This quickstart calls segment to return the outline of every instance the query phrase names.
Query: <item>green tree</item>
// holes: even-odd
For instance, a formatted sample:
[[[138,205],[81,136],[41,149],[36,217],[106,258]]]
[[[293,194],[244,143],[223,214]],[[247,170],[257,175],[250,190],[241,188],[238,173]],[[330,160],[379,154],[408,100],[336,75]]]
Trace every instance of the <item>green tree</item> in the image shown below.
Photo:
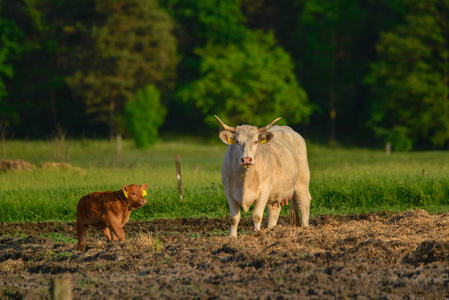
[[[2,6],[1,16],[14,22],[21,34],[14,34],[14,38],[20,38],[20,56],[16,56],[10,62],[14,70],[14,77],[5,79],[8,95],[5,100],[8,111],[12,113],[12,129],[17,137],[25,137],[40,138],[47,136],[59,126],[76,128],[80,134],[84,124],[84,107],[72,97],[70,92],[67,88],[64,78],[73,71],[72,67],[77,59],[70,59],[72,44],[78,42],[77,36],[73,36],[70,25],[84,19],[87,14],[89,1],[66,0],[62,1],[44,0],[29,0],[25,1],[7,0],[1,0]]]
[[[411,0],[406,0],[406,4],[410,12],[405,18],[404,23],[398,26],[393,30],[382,33],[377,49],[379,59],[372,67],[370,75],[366,78],[366,82],[371,85],[374,95],[371,103],[372,107],[372,115],[369,123],[371,128],[386,141],[390,138],[389,131],[402,132],[399,136],[399,144],[403,144],[408,138],[408,145],[422,138],[437,146],[441,146],[449,141],[449,103],[448,99],[449,87],[449,1],[431,0],[427,1]],[[399,150],[410,150],[409,146]],[[391,140],[394,148],[396,140]]]
[[[143,89],[138,91],[135,96],[130,99],[126,104],[125,108],[126,118],[126,125],[134,140],[137,147],[141,148],[145,148],[155,143],[158,139],[158,128],[162,125],[166,111],[160,102],[160,92],[156,89],[154,85],[148,85]]]
[[[23,34],[14,22],[5,18],[0,17],[0,118],[6,127],[12,121],[17,121],[18,117],[18,113],[11,104],[8,104],[5,100],[8,94],[4,80],[6,78],[14,78],[14,68],[11,62],[11,59],[17,56],[22,50],[20,43],[23,38]],[[2,8],[0,5],[0,13]]]
[[[177,24],[174,33],[178,41],[179,54],[181,58],[178,68],[177,87],[181,89],[201,77],[200,72],[201,58],[198,54],[198,49],[203,49],[208,43],[216,45],[240,44],[244,40],[247,29],[245,23],[245,19],[240,9],[240,0],[198,0],[194,1],[174,0],[160,0],[161,6],[175,19]],[[190,132],[194,131],[198,133],[204,130],[204,126],[202,113],[190,102],[180,102],[178,97],[172,96],[167,103],[168,113],[167,118],[173,121],[164,125],[164,129]]]
[[[281,47],[277,46],[273,34],[264,34],[260,32],[248,32],[245,41],[240,45],[230,44],[226,47],[209,44],[203,49],[197,49],[198,55],[202,58],[200,72],[202,77],[179,91],[179,97],[185,101],[189,102],[200,110],[205,117],[205,122],[212,126],[217,126],[212,115],[217,114],[236,124],[248,123],[253,124],[262,124],[271,122],[276,117],[283,116],[288,121],[295,124],[305,121],[310,114],[311,110],[306,93],[300,86],[293,72],[293,65],[289,56]]]
[[[96,4],[97,13],[101,13],[107,16],[105,24],[94,25],[86,31],[91,33],[91,41],[81,46],[78,51],[83,68],[67,80],[73,92],[85,100],[87,112],[98,121],[108,124],[111,139],[116,133],[124,130],[123,117],[123,112],[126,101],[132,97],[136,91],[143,88],[148,84],[154,84],[162,91],[173,87],[176,66],[178,61],[177,55],[176,40],[172,34],[173,24],[171,18],[158,8],[157,1],[135,0],[125,2],[112,0],[108,1],[98,0]],[[89,48],[92,43],[93,47]]]
[[[321,116],[314,120],[328,127],[330,145],[336,144],[338,125],[346,125],[346,130],[355,127],[356,94],[355,83],[363,70],[361,66],[362,56],[356,51],[357,39],[360,34],[365,13],[359,6],[358,1],[348,0],[329,1],[325,0],[307,0],[304,4],[300,17],[300,27],[298,31],[298,36],[301,46],[300,73],[310,97],[319,108],[318,112]]]
[[[309,132],[313,131],[314,137],[325,136],[332,143],[351,140],[364,145],[372,145],[372,135],[367,134],[366,120],[369,113],[367,97],[369,90],[363,83],[363,79],[369,71],[369,63],[376,60],[375,44],[378,42],[379,32],[389,30],[399,23],[405,10],[401,0],[336,0],[332,1],[314,0],[278,0],[274,1],[254,0],[241,0],[242,10],[247,20],[248,27],[274,31],[279,44],[290,54],[295,64],[295,71],[312,104],[316,107],[308,125]]]
[[[224,45],[230,43],[239,43],[243,38],[245,34],[246,28],[244,24],[245,19],[240,9],[240,0],[229,0],[225,1],[217,0],[199,0],[195,1],[173,0],[160,0],[162,6],[176,19],[180,26],[178,28],[178,36],[180,40],[180,47],[184,50],[205,46],[207,42]]]

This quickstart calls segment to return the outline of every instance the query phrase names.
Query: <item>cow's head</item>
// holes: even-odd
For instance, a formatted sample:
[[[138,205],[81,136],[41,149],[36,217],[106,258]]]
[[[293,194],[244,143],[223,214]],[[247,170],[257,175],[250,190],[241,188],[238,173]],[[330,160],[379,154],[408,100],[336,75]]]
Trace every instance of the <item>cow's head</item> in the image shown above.
[[[127,199],[128,204],[128,208],[132,210],[135,209],[139,208],[147,204],[147,200],[143,197],[147,194],[148,184],[143,184],[139,186],[135,184],[131,184],[127,186],[123,186],[122,191],[125,196]]]
[[[215,116],[221,124],[225,130],[221,131],[219,135],[220,139],[227,145],[235,145],[239,151],[240,155],[239,162],[241,166],[248,167],[255,164],[255,156],[257,148],[259,144],[264,144],[270,141],[273,136],[273,133],[267,131],[273,126],[273,124],[282,118],[277,118],[268,125],[262,128],[258,128],[254,126],[248,125],[243,125],[235,127],[231,127],[222,122],[219,117],[215,115]]]

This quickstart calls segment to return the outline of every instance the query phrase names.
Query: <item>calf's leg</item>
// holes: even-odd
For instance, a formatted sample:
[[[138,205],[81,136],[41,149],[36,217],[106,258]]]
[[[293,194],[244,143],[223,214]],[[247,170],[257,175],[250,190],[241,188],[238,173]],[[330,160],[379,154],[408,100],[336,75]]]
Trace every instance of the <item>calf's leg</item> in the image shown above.
[[[125,237],[124,230],[121,228],[114,228],[114,231],[117,236],[118,240],[121,241],[125,241]]]
[[[86,247],[86,243],[85,243],[88,230],[88,225],[82,224],[81,222],[77,221],[76,226],[77,230],[77,234],[78,240],[77,249],[80,251],[85,252]]]
[[[116,238],[120,241],[125,241],[125,236],[124,231],[121,223],[120,225],[119,222],[117,220],[113,220],[113,222],[111,222],[111,234],[115,234]],[[114,240],[116,240],[115,238],[114,236]]]
[[[111,232],[109,227],[106,227],[100,230],[102,231],[103,235],[105,235],[109,242],[113,240],[112,239]]]
[[[114,232],[112,230],[111,233],[111,237],[113,241],[118,241],[118,239]]]

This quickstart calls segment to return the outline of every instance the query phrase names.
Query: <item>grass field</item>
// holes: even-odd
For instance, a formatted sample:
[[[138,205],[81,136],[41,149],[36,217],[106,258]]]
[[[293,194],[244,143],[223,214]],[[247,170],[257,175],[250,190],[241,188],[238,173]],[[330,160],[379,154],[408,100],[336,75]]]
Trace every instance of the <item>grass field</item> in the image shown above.
[[[159,218],[202,217],[221,217],[229,214],[228,208],[221,180],[221,165],[226,146],[220,143],[209,143],[203,140],[191,138],[162,141],[148,150],[137,150],[130,141],[124,141],[120,155],[114,142],[89,140],[9,141],[6,147],[6,159],[24,159],[37,167],[29,171],[12,171],[0,172],[0,222],[19,222],[76,219],[76,205],[81,196],[94,191],[119,190],[125,184],[149,183],[148,203],[145,207],[133,212],[130,218],[136,220],[148,220]],[[329,214],[347,214],[388,210],[403,211],[412,208],[422,208],[430,212],[441,212],[449,209],[449,152],[437,152],[394,153],[388,156],[382,151],[354,149],[331,149],[309,143],[308,151],[311,174],[311,215]],[[184,199],[181,203],[178,193],[174,158],[178,153],[181,157],[184,192]],[[38,166],[47,161],[67,162],[80,169],[43,169]],[[288,213],[286,208],[282,213]]]

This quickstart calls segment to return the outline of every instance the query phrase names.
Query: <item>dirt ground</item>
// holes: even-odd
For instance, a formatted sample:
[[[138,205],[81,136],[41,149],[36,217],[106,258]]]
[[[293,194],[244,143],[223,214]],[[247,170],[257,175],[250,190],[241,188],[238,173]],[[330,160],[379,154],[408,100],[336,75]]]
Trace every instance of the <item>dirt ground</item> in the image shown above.
[[[226,237],[229,227],[229,219],[195,219],[157,220],[149,222],[130,222],[125,226],[126,242],[109,244],[94,228],[88,235],[87,250],[84,254],[74,250],[76,237],[74,223],[35,223],[19,224],[3,223],[0,227],[0,299],[50,299],[53,279],[66,279],[71,286],[74,299],[449,299],[449,214],[430,215],[421,209],[398,214],[382,213],[347,216],[322,216],[312,219],[310,228],[290,227],[286,217],[282,217],[275,229],[252,233],[252,220],[242,218],[237,239]]]

